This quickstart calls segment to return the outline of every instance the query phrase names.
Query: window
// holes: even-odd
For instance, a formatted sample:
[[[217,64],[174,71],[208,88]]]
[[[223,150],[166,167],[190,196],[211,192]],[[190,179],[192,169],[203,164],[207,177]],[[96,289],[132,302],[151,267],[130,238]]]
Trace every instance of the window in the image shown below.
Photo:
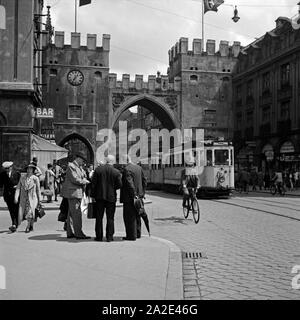
[[[198,81],[198,76],[196,75],[191,75],[190,77],[190,81]]]
[[[216,166],[221,165],[229,165],[229,150],[215,150],[215,164]]]
[[[0,5],[0,29],[6,29],[6,11],[4,6]]]
[[[102,73],[98,71],[96,71],[95,74],[95,78],[97,79],[101,79],[102,77]]]
[[[254,116],[253,118],[254,114],[253,116],[253,111],[248,111],[247,114],[247,123],[248,127],[252,127],[253,126],[253,122]]]
[[[213,150],[207,150],[206,157],[206,165],[209,166],[213,166],[212,151]]]
[[[251,80],[247,82],[247,95],[248,97],[253,95],[253,80]]]
[[[236,96],[237,100],[241,100],[242,98],[242,85],[240,85],[236,87]]]
[[[269,106],[265,107],[262,110],[262,123],[269,123],[271,119],[271,107]]]
[[[282,86],[286,85],[290,83],[290,64],[288,63],[281,66],[281,84]]]
[[[236,118],[237,124],[236,126],[239,131],[242,127],[242,113],[238,113]]]
[[[269,89],[270,89],[270,72],[266,72],[268,73],[264,73],[263,76],[263,91],[265,91]]]
[[[286,102],[281,103],[280,116],[282,120],[289,120],[290,118],[290,102],[288,101]]]
[[[216,117],[216,110],[212,109],[208,109],[206,110],[205,111],[205,117],[206,121],[209,120],[214,121]]]
[[[68,114],[68,119],[73,120],[82,120],[83,116],[82,110],[82,106],[80,105],[69,105]]]
[[[52,69],[54,68],[50,69],[50,76],[54,76],[52,77],[57,76],[57,69]]]

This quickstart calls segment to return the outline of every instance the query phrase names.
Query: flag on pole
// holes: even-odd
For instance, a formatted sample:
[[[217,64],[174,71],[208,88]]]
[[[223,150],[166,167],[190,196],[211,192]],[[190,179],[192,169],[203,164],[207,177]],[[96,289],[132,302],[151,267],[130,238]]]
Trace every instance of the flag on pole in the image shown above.
[[[213,11],[217,12],[218,11],[218,7],[225,2],[223,1],[225,0],[203,0],[204,2],[204,14],[209,11]]]
[[[79,5],[79,6],[83,6],[86,5],[91,4],[91,0],[80,0]]]

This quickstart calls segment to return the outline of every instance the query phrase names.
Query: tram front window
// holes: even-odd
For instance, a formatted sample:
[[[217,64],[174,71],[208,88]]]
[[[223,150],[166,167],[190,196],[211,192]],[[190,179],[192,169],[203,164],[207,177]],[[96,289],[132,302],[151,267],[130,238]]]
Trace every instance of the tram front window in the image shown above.
[[[226,165],[230,165],[229,160],[229,150],[215,150],[215,165],[219,166]]]

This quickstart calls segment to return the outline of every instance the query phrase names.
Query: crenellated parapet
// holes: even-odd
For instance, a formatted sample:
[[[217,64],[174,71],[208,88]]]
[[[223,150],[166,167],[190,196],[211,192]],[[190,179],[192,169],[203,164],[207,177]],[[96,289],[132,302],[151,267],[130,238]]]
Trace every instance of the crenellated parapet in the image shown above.
[[[169,51],[169,61],[170,63],[176,60],[179,55],[196,55],[211,56],[232,57],[237,58],[241,50],[241,43],[236,41],[231,45],[228,41],[222,40],[220,41],[218,49],[216,47],[216,40],[208,39],[206,43],[206,51],[204,51],[203,43],[202,39],[193,39],[192,46],[192,50],[189,50],[189,39],[182,37]]]
[[[165,75],[158,77],[154,75],[148,75],[148,81],[144,82],[143,75],[135,75],[134,81],[130,80],[130,74],[122,74],[122,80],[120,81],[117,80],[117,74],[113,73],[109,73],[109,88],[112,89],[128,90],[128,91],[132,90],[137,91],[146,91],[155,92],[159,91],[163,92],[172,91],[181,91],[181,77],[176,77],[173,82],[170,82],[169,77]]]
[[[73,49],[77,49],[84,48],[88,50],[92,50],[101,49],[108,52],[110,51],[110,35],[108,34],[103,34],[102,37],[102,46],[97,45],[97,35],[95,34],[87,34],[86,41],[86,42],[83,46],[81,43],[81,33],[75,32],[71,32],[71,43],[69,44],[65,43],[65,32],[61,31],[55,31],[54,40],[54,46],[57,48],[64,48],[65,46],[69,46]],[[44,36],[43,41],[43,45],[46,46],[47,36]]]

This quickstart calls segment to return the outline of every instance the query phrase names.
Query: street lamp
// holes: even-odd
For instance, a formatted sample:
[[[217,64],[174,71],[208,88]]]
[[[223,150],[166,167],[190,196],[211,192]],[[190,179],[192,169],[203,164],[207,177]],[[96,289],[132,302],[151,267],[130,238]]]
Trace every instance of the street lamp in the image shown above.
[[[238,11],[237,6],[235,6],[234,15],[235,16],[231,19],[236,23],[240,20],[240,17],[238,15]]]

